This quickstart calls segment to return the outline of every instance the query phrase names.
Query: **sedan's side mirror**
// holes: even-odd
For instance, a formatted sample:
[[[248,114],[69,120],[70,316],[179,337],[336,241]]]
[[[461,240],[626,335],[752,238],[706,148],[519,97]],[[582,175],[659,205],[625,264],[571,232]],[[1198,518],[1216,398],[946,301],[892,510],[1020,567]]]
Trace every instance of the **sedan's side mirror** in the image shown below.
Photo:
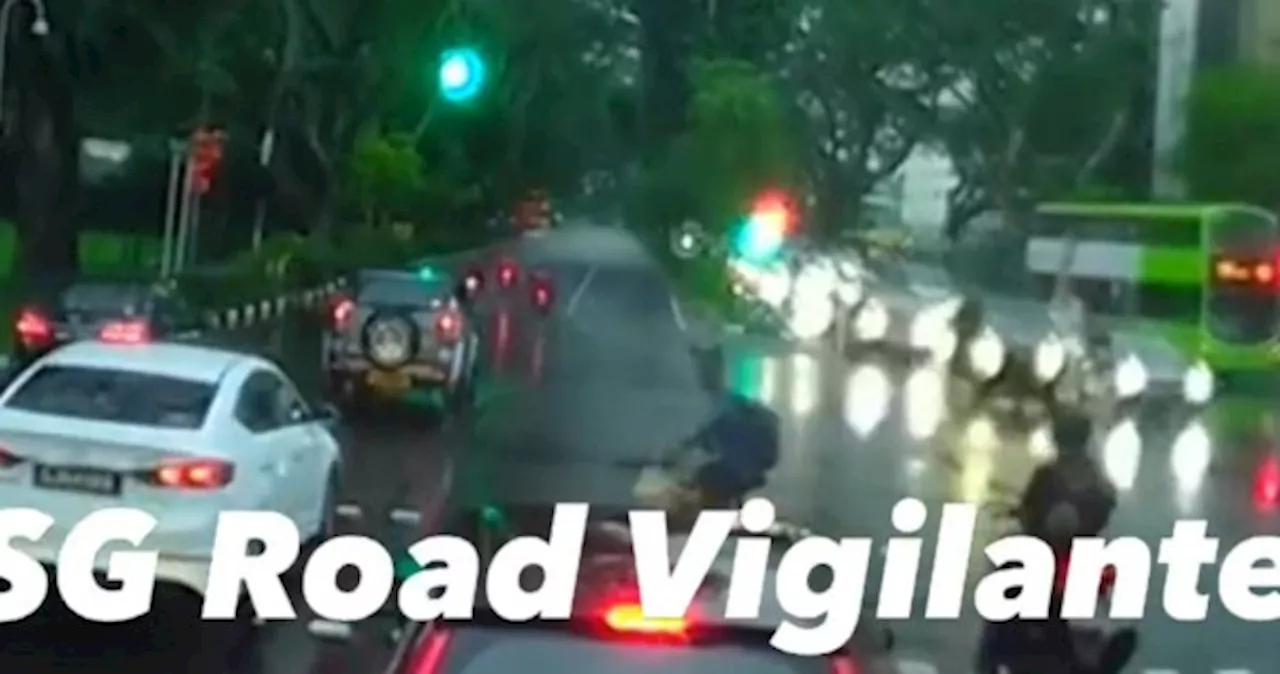
[[[328,403],[324,403],[315,407],[312,411],[312,421],[323,424],[327,426],[335,426],[339,424],[341,420],[341,413],[335,405]]]

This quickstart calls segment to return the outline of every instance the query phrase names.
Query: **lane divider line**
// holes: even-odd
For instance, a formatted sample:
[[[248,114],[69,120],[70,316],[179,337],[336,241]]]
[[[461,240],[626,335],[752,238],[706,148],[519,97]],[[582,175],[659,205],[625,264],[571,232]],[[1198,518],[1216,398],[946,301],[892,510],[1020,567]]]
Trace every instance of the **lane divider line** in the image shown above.
[[[599,270],[599,265],[592,265],[572,294],[565,309],[565,315],[570,317],[574,313],[579,303],[585,295],[587,289]]]
[[[669,294],[669,301],[671,309],[676,325],[681,332],[688,332],[688,326],[684,315],[677,297],[673,294]]]

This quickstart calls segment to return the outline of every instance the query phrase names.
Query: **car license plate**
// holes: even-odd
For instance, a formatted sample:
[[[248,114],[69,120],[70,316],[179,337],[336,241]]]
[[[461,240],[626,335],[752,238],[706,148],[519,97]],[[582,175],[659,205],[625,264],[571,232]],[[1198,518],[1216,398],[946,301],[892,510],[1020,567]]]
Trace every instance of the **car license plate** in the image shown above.
[[[117,473],[92,468],[42,465],[35,465],[34,485],[41,488],[92,494],[103,496],[118,496],[121,492],[121,476]]]
[[[394,392],[400,392],[411,388],[412,381],[409,375],[403,372],[388,372],[375,370],[368,373],[367,378],[367,383],[372,387],[379,390]]]

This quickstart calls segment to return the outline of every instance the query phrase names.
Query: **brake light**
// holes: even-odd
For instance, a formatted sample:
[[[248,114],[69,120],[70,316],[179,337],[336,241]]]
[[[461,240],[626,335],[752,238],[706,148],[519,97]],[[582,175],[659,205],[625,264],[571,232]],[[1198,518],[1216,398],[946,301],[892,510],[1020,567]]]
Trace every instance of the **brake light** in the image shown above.
[[[1260,511],[1267,512],[1274,511],[1280,503],[1280,464],[1275,455],[1268,455],[1259,467],[1254,480],[1254,499],[1255,505]]]
[[[115,344],[142,344],[150,341],[150,327],[145,321],[121,321],[109,323],[99,331],[99,339],[104,342]]]
[[[503,287],[510,287],[515,283],[517,271],[513,263],[505,262],[501,264],[498,272],[499,278],[499,284]]]
[[[437,630],[428,633],[423,642],[413,665],[410,669],[411,674],[433,674],[441,669],[445,658],[450,641],[450,633],[443,631]]]
[[[461,334],[462,321],[458,313],[452,310],[446,310],[437,317],[436,322],[436,330],[438,338],[442,341],[447,342],[457,341]]]
[[[348,326],[355,309],[355,303],[351,300],[347,298],[341,298],[333,303],[331,319],[332,317],[333,327],[337,329],[343,329]]]
[[[192,490],[210,490],[224,487],[230,483],[234,475],[234,465],[225,461],[210,459],[196,459],[198,460],[167,462],[156,468],[151,474],[151,482],[156,486],[164,488]]]
[[[675,636],[684,636],[688,629],[687,621],[682,618],[672,618],[662,619],[645,617],[641,605],[633,603],[614,605],[604,612],[604,623],[611,630],[618,633],[631,634]]]
[[[20,341],[23,345],[28,347],[45,345],[53,340],[53,329],[47,318],[37,310],[29,308],[21,311],[15,325],[15,330]]]
[[[851,657],[840,655],[832,657],[831,666],[831,674],[859,674],[858,668]]]

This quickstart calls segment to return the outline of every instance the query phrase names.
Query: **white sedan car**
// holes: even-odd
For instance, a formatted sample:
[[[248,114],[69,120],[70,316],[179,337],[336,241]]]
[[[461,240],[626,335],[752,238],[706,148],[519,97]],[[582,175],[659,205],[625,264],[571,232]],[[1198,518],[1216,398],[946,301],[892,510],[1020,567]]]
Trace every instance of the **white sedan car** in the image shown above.
[[[318,541],[332,532],[332,514],[341,467],[339,446],[329,429],[332,413],[308,406],[284,372],[263,358],[221,349],[165,343],[127,344],[76,342],[49,353],[18,375],[0,395],[0,507],[33,506],[54,518],[56,524],[37,543],[15,541],[11,544],[44,564],[52,565],[71,527],[98,508],[129,507],[151,512],[160,522],[147,540],[148,547],[159,552],[157,582],[162,586],[183,588],[203,597],[218,514],[225,510],[272,510],[292,518],[304,541]],[[105,571],[111,545],[96,562]]]

